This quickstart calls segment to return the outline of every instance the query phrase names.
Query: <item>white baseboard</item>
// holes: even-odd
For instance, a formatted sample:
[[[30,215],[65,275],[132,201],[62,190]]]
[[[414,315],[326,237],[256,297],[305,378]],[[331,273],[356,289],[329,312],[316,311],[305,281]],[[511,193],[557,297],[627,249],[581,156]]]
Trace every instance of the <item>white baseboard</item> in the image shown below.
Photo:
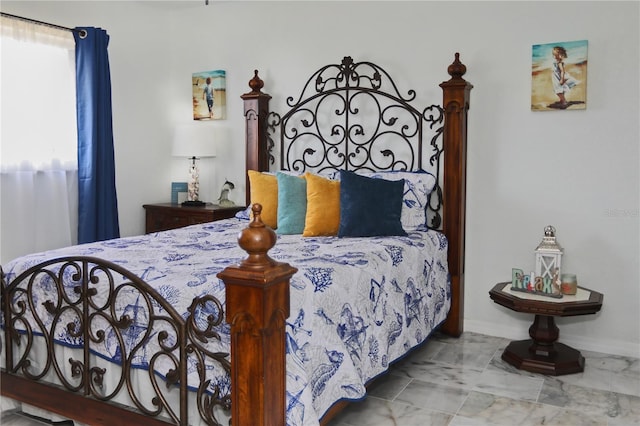
[[[579,336],[572,336],[561,333],[561,342],[566,344],[579,350],[583,350],[630,357],[640,358],[640,344],[637,344],[623,341],[602,339],[592,339]],[[464,330],[467,331],[514,340],[529,339],[527,327],[524,330],[518,322],[512,325],[500,324],[489,322],[464,319]]]

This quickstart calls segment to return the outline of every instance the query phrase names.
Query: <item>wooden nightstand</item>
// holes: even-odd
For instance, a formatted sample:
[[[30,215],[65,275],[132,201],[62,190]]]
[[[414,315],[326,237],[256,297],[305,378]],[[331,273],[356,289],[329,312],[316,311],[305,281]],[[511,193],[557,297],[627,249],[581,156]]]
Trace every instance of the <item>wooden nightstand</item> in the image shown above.
[[[184,207],[180,204],[162,203],[157,204],[148,204],[142,205],[146,212],[146,233],[156,232],[173,229],[190,225],[209,222],[233,217],[237,212],[246,209],[241,206],[227,207],[223,207],[214,204],[208,203],[203,207]]]
[[[593,314],[597,313],[602,307],[604,296],[599,292],[578,286],[577,295],[565,295],[559,299],[511,290],[511,282],[497,283],[489,293],[491,298],[494,302],[517,312],[527,313],[536,315],[534,321],[528,331],[531,339],[511,342],[503,352],[502,359],[517,368],[537,373],[552,375],[559,375],[583,372],[585,360],[580,351],[558,342],[559,330],[555,323],[554,316],[571,316]]]

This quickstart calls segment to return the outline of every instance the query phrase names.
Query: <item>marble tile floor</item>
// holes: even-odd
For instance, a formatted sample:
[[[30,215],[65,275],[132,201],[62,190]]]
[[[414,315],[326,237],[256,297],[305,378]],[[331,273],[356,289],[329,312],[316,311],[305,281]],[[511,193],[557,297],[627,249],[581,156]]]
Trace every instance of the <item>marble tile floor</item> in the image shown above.
[[[50,422],[23,414],[18,412],[11,412],[9,413],[3,413],[0,419],[0,425],[5,426],[42,426],[46,425],[67,426],[73,426],[73,423],[69,421],[61,422]]]
[[[328,426],[512,426],[516,425],[577,426],[625,426],[640,425],[640,359],[583,351],[586,361],[585,372],[561,376],[546,376],[518,370],[502,361],[500,357],[509,340],[467,332],[458,339],[435,334],[429,343],[416,350],[392,367],[390,373],[375,382],[365,400],[351,404],[331,422]],[[40,426],[46,424],[18,413],[4,413],[0,421],[1,426]]]
[[[547,376],[519,370],[501,360],[501,355],[510,340],[467,332],[457,339],[437,334],[426,344],[392,367],[390,373],[373,383],[365,400],[351,404],[331,422],[329,426],[411,426],[415,425],[446,426],[512,426],[516,425],[593,426],[623,426],[640,425],[640,359],[581,351],[586,360],[584,373],[559,376]]]

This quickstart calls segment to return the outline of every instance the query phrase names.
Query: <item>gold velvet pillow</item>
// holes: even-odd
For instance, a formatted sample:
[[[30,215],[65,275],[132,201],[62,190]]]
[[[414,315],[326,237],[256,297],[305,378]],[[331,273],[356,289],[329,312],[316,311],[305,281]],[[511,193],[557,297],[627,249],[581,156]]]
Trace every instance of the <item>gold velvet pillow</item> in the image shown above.
[[[302,235],[306,237],[313,236],[335,236],[338,232],[340,221],[340,182],[332,180],[307,172],[305,176],[307,184],[307,205],[304,230]]]
[[[278,193],[277,177],[273,175],[252,170],[248,170],[248,175],[250,183],[250,194],[251,204],[258,203],[262,205],[261,219],[265,224],[273,229],[277,228]]]

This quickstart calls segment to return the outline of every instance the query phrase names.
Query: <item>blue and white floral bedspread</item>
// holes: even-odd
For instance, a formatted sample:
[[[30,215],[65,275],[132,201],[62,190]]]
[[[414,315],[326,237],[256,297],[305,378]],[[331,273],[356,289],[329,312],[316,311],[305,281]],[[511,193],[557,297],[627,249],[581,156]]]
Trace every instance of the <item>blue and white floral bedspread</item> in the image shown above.
[[[408,237],[337,238],[333,237],[302,238],[298,235],[280,235],[269,255],[276,260],[289,263],[299,269],[291,281],[291,314],[287,324],[287,381],[288,425],[318,425],[318,419],[336,402],[342,399],[358,399],[364,396],[366,383],[389,368],[389,364],[423,341],[445,318],[450,306],[449,276],[446,257],[447,242],[443,234],[435,231],[409,233]],[[247,255],[237,245],[237,233],[248,224],[244,219],[230,219],[153,234],[82,245],[27,256],[5,265],[8,283],[22,270],[52,257],[85,255],[111,260],[139,276],[158,291],[184,316],[194,297],[212,293],[224,304],[224,284],[215,276],[228,265],[239,262]],[[219,330],[227,352],[230,339],[228,325]],[[105,356],[117,357],[117,349],[105,347]],[[190,385],[195,387],[199,378],[194,371],[190,376]],[[138,363],[145,365],[147,360],[141,359]]]

